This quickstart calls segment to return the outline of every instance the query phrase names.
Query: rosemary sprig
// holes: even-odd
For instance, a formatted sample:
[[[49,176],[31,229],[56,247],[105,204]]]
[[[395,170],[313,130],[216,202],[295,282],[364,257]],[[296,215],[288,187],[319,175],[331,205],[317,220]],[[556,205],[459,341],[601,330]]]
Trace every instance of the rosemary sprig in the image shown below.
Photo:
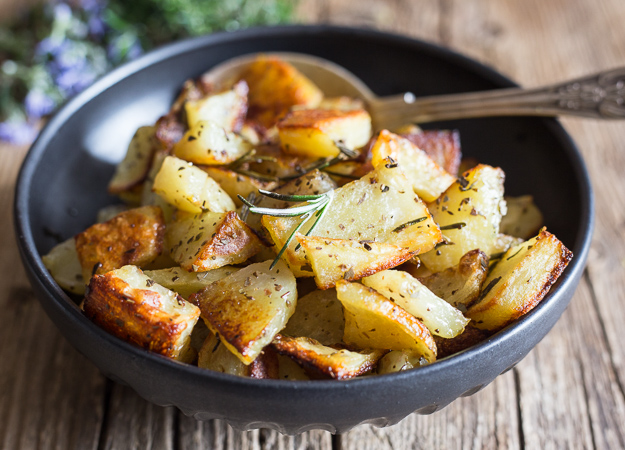
[[[263,174],[250,170],[244,168],[243,166],[248,163],[260,163],[264,161],[275,162],[277,161],[275,157],[260,155],[256,155],[256,150],[252,149],[237,159],[226,166],[226,168],[242,175],[251,177],[263,181],[279,181],[278,177]]]
[[[271,270],[277,263],[292,241],[296,234],[303,226],[306,221],[314,215],[316,219],[306,234],[307,237],[315,228],[324,216],[333,198],[334,194],[333,190],[317,195],[284,195],[260,189],[257,191],[262,195],[273,199],[290,202],[304,202],[304,204],[290,208],[282,209],[266,208],[257,206],[240,195],[237,196],[241,200],[251,213],[279,217],[298,217],[302,220],[291,233],[270,267]],[[299,243],[296,250],[300,248]]]
[[[302,176],[315,170],[323,170],[330,174],[336,174],[325,169],[337,163],[354,159],[359,156],[358,152],[348,148],[342,143],[338,141],[334,141],[335,146],[339,149],[339,154],[334,157],[329,157],[323,158],[302,169],[295,174],[279,178],[282,181],[288,181]],[[340,174],[340,176],[349,177],[349,175]]]
[[[467,225],[466,222],[457,222],[459,223],[455,223],[444,226],[440,226],[440,230],[443,231],[445,230],[460,229],[466,226]]]
[[[426,220],[428,218],[426,217],[420,217],[418,218],[410,221],[400,225],[391,231],[395,232],[399,232],[408,227]]]

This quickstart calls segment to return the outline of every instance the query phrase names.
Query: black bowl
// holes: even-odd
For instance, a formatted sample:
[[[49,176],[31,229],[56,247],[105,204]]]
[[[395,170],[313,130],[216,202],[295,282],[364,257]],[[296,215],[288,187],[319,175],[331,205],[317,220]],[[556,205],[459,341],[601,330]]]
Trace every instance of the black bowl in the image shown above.
[[[56,243],[55,237],[69,238],[94,222],[97,209],[115,200],[106,195],[106,185],[113,171],[113,164],[121,159],[133,131],[139,126],[151,123],[168,109],[185,79],[198,76],[215,64],[241,54],[263,51],[291,51],[307,53],[329,59],[351,70],[379,95],[413,91],[417,96],[508,87],[515,85],[491,69],[442,48],[408,38],[373,31],[325,26],[295,26],[216,34],[166,46],[110,73],[74,99],[52,118],[25,159],[17,185],[15,204],[15,226],[22,259],[35,291],[43,307],[67,339],[109,377],[133,387],[143,398],[160,405],[174,405],[198,419],[221,418],[239,430],[267,427],[291,434],[315,428],[341,433],[360,423],[389,426],[413,412],[432,414],[460,396],[471,395],[519,362],[551,329],[570,301],[585,265],[593,227],[593,201],[588,176],[578,150],[556,120],[532,118],[496,118],[465,120],[433,124],[428,127],[460,129],[464,154],[503,168],[506,173],[506,192],[511,195],[532,194],[543,211],[548,226],[576,256],[541,304],[515,323],[475,347],[416,370],[394,374],[343,381],[290,381],[248,379],[209,371],[178,363],[121,341],[92,324],[56,284],[43,265],[40,257]]]

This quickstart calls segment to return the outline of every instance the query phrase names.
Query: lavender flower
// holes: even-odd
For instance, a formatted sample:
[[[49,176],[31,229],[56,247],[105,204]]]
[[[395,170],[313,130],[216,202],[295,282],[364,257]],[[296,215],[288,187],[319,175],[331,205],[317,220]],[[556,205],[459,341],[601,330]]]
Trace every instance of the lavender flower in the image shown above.
[[[33,141],[37,134],[37,129],[31,124],[27,122],[9,121],[11,122],[0,122],[0,141],[5,141],[17,145],[24,145],[29,144]]]
[[[36,135],[36,126],[41,118],[51,113],[61,102],[83,90],[112,67],[138,57],[147,49],[169,40],[225,28],[229,29],[255,24],[283,21],[290,13],[283,7],[293,0],[263,0],[262,5],[269,4],[270,14],[253,7],[253,0],[208,0],[201,2],[190,0],[53,0],[40,3],[25,15],[25,20],[7,26],[8,36],[14,35],[15,39],[0,39],[0,140],[21,144],[30,142]],[[275,19],[270,18],[278,11],[284,11]]]
[[[56,106],[56,102],[49,96],[40,90],[31,90],[26,96],[24,103],[26,112],[29,117],[36,118],[40,118],[52,112]]]
[[[58,87],[65,95],[67,97],[77,94],[94,82],[98,75],[84,62],[61,72],[55,79],[55,81]]]

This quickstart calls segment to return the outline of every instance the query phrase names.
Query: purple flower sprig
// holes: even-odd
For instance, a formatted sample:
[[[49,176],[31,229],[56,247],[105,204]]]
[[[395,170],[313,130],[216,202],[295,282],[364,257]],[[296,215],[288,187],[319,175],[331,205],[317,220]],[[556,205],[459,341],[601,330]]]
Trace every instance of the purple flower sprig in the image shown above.
[[[286,22],[290,19],[295,0],[168,0],[49,0],[35,5],[27,14],[11,26],[0,26],[0,140],[21,144],[32,142],[37,133],[38,124],[70,97],[80,92],[113,67],[135,58],[154,46],[187,36],[209,33],[218,30],[231,30],[248,26]]]
[[[137,56],[143,52],[140,42],[132,32],[114,29],[107,24],[105,17],[107,0],[83,0],[78,4],[61,1],[35,8],[21,24],[9,29],[0,28],[0,140],[18,144],[29,144],[36,136],[38,123],[66,100],[80,92],[113,67]],[[23,48],[32,48],[31,54],[24,54]],[[37,39],[36,33],[41,33],[42,37]]]

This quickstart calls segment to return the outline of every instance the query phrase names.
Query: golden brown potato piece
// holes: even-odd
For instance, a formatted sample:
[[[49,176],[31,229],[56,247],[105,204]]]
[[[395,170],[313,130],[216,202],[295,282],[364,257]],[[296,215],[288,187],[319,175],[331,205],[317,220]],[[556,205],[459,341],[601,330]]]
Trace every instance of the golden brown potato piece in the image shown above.
[[[130,143],[127,152],[123,160],[117,165],[113,176],[109,183],[108,188],[109,193],[116,194],[126,191],[142,183],[145,179],[151,166],[152,159],[155,151],[161,147],[155,136],[155,126],[146,126],[138,128]]]
[[[307,158],[297,155],[285,154],[277,143],[273,144],[264,143],[255,147],[255,158],[244,164],[241,168],[249,170],[267,177],[282,179],[298,177],[304,168],[308,167],[316,161],[315,159]]]
[[[528,239],[536,235],[544,223],[543,215],[539,209],[535,204],[531,195],[516,197],[505,197],[507,208],[507,213],[502,218],[500,226],[500,233],[517,237],[524,239]]]
[[[210,121],[199,120],[187,131],[180,141],[175,144],[173,150],[176,157],[198,164],[209,165],[221,165],[228,164],[238,159],[250,151],[253,147],[248,142],[236,134],[223,128],[219,125]]]
[[[386,270],[362,279],[363,284],[383,295],[423,322],[428,328],[432,334],[449,338],[453,337],[461,333],[469,322],[458,309],[438,297],[407,272],[399,270]]]
[[[413,193],[410,185],[403,175],[395,168],[380,166],[376,170],[364,177],[335,190],[333,199],[326,214],[319,222],[312,234],[314,236],[394,244],[415,254],[426,252],[434,247],[441,239],[442,235],[423,202]],[[262,222],[269,232],[278,249],[282,247],[295,228],[301,222],[299,218],[263,216]],[[301,248],[296,251],[297,242],[292,242],[283,255],[296,276],[312,276],[313,273],[305,256],[306,252]],[[314,222],[314,216],[306,222],[300,231],[304,234],[308,231]]]
[[[240,195],[246,199],[252,193],[256,193],[261,189],[273,191],[277,182],[260,180],[251,176],[243,175],[229,169],[220,167],[211,167],[207,166],[202,168],[210,177],[218,183],[221,187],[232,199],[237,207],[241,207],[244,203],[236,196]]]
[[[240,361],[226,346],[222,344],[218,336],[211,333],[206,339],[199,352],[198,359],[198,367],[224,373],[241,376],[255,378],[267,378],[276,379],[279,377],[277,356],[270,348],[266,348],[251,364],[247,365]]]
[[[348,379],[370,371],[384,353],[382,349],[357,352],[344,349],[337,349],[322,345],[316,340],[304,337],[289,337],[278,334],[272,342],[273,347],[281,354],[290,356],[301,365],[315,370],[327,376],[337,379]]]
[[[484,283],[484,288],[478,301],[468,309],[467,315],[478,329],[497,330],[533,309],[542,299],[567,265],[573,255],[554,235],[543,229],[538,236],[517,246],[510,248],[498,263],[493,267]]]
[[[320,289],[328,289],[334,287],[337,281],[342,279],[353,281],[369,276],[381,271],[395,267],[412,258],[412,251],[390,243],[380,243],[369,241],[361,241],[345,239],[335,239],[313,236],[304,236],[297,233],[296,238],[306,252],[306,256],[312,267],[317,285]]]
[[[455,181],[455,177],[450,174],[410,141],[387,130],[383,130],[378,133],[371,148],[372,162],[374,168],[381,164],[388,165],[398,165],[398,169],[403,173],[410,182],[415,193],[426,202],[434,201]]]
[[[462,311],[466,311],[467,306],[473,303],[480,294],[485,279],[487,275],[489,264],[489,257],[481,251],[477,249],[469,252],[462,257],[458,265],[436,273],[426,277],[419,278],[419,281],[429,289],[436,295]]]
[[[429,362],[433,362],[436,358],[437,351],[435,341],[426,326],[419,320],[399,306],[374,290],[358,283],[353,283],[342,280],[337,283],[337,290],[338,298],[343,305],[345,313],[345,327],[344,342],[349,345],[354,345],[361,348],[372,348],[407,351],[412,354],[422,356]]]
[[[240,269],[232,266],[224,266],[213,270],[202,272],[189,272],[180,267],[173,267],[156,270],[145,270],[144,273],[157,283],[176,292],[186,299],[192,294],[212,283],[218,280],[230,275]]]
[[[248,100],[248,118],[258,122],[266,128],[270,128],[285,114],[294,106],[299,105],[310,108],[315,107],[321,102],[323,95],[319,88],[290,64],[274,57],[261,56],[240,74],[240,78],[246,81],[249,87]]]
[[[247,102],[248,86],[244,81],[240,81],[230,90],[198,99],[190,99],[185,102],[184,106],[188,125],[191,129],[198,121],[209,121],[214,123],[228,132],[238,132],[243,125],[247,111]]]
[[[168,229],[167,240],[171,257],[184,269],[190,272],[206,272],[230,264],[237,264],[245,261],[263,248],[263,244],[253,231],[239,218],[236,212],[232,211],[226,213],[214,213],[208,212],[182,219],[177,223],[172,223]]]
[[[336,143],[340,143],[351,149],[359,148],[365,145],[371,137],[371,118],[365,110],[352,110],[348,111],[316,109],[314,110],[296,110],[289,113],[277,124],[278,132],[282,148],[287,153],[314,158],[332,157],[338,155],[340,151]]]
[[[126,341],[168,357],[178,359],[190,344],[191,333],[200,315],[200,310],[194,305],[184,300],[177,294],[155,283],[146,276],[135,266],[129,265],[102,275],[96,275],[91,279],[84,303],[84,312],[86,316],[106,331]]]
[[[422,356],[416,355],[416,356],[404,351],[392,350],[386,354],[380,359],[376,368],[376,373],[379,374],[393,373],[412,369],[427,364],[427,361]],[[440,355],[440,350],[438,352]]]
[[[492,254],[499,229],[501,218],[506,211],[503,193],[504,172],[500,169],[485,165],[479,165],[464,174],[453,184],[434,202],[428,205],[434,219],[440,227],[446,239],[446,245],[442,245],[427,253],[420,256],[421,261],[433,272],[438,272],[457,265],[464,254],[477,248],[481,250],[488,255]]]
[[[157,258],[162,253],[165,230],[164,218],[161,209],[155,206],[145,206],[123,212],[107,222],[93,225],[75,237],[77,254],[81,264],[84,280],[89,280],[92,275],[105,273],[129,264],[140,266],[148,264]]]
[[[42,257],[42,261],[59,286],[63,289],[82,296],[85,292],[85,281],[82,274],[82,267],[78,258],[75,239],[73,237],[52,248],[49,253]]]
[[[272,260],[261,263],[252,264],[227,277],[213,283],[190,297],[190,301],[199,306],[202,312],[202,316],[213,333],[218,334],[222,342],[245,364],[250,364],[284,327],[295,310],[297,298],[296,280],[284,263],[279,262],[273,269],[269,270]]]
[[[452,175],[456,176],[458,173],[462,156],[459,133],[457,130],[423,130],[417,129],[402,131],[397,132],[422,150],[434,161]]]
[[[168,203],[186,212],[197,214],[205,211],[220,212],[232,211],[236,208],[233,201],[217,182],[211,178],[202,170],[191,163],[175,157],[167,156],[164,160],[155,178],[152,189]]]
[[[180,140],[187,128],[187,124],[183,112],[183,107],[187,101],[199,100],[207,95],[212,87],[201,80],[187,80],[184,84],[180,93],[167,114],[158,119],[156,126],[156,137],[164,149],[168,152],[172,149],[173,145]]]
[[[343,342],[342,341],[344,330],[344,318],[342,305],[338,300],[336,292],[333,288],[326,290],[316,290],[308,294],[298,298],[296,310],[281,333],[286,336],[297,337],[305,337],[313,339],[319,342],[323,345],[329,346]]]
[[[249,374],[249,367],[238,358],[224,345],[216,334],[211,333],[204,342],[198,354],[197,366],[202,369],[214,370],[215,372],[228,373],[231,375],[237,375],[241,377],[247,377]]]

